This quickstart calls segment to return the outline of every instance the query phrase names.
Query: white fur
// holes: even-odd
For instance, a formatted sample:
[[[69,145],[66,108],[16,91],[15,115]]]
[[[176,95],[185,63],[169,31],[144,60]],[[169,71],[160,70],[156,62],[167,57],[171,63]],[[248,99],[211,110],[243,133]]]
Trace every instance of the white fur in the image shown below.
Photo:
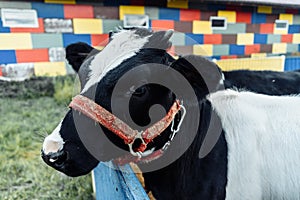
[[[222,76],[219,82],[220,85],[224,85],[225,78],[224,73],[221,73]]]
[[[54,153],[57,152],[63,148],[64,142],[59,131],[60,131],[61,127],[61,121],[51,134],[46,137],[43,143],[43,151],[45,154],[49,154],[50,152]]]
[[[151,35],[143,38],[139,37],[141,36],[136,35],[134,30],[123,30],[113,36],[113,40],[99,53],[95,57],[91,63],[88,78],[89,79],[85,85],[81,93],[85,92],[93,85],[100,81],[106,74],[108,72],[116,67],[120,64],[125,60],[135,55],[148,41]]]
[[[247,92],[239,92],[231,90],[226,90],[211,94],[208,98],[211,102],[214,109],[221,119],[228,147],[228,181],[226,189],[226,199],[235,200],[247,199],[252,200],[259,200],[282,199],[293,200],[300,199],[300,96],[271,96]]]

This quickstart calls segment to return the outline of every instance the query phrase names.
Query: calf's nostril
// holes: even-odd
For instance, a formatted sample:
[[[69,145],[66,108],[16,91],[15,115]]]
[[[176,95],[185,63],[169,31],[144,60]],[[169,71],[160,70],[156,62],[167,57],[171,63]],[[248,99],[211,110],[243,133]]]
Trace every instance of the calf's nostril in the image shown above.
[[[49,161],[53,163],[54,162],[58,160],[58,157],[56,156],[49,159]]]
[[[47,159],[49,162],[54,164],[58,166],[58,165],[62,165],[67,159],[67,153],[64,151],[58,151],[60,152],[56,152],[52,153],[52,152],[46,155]]]

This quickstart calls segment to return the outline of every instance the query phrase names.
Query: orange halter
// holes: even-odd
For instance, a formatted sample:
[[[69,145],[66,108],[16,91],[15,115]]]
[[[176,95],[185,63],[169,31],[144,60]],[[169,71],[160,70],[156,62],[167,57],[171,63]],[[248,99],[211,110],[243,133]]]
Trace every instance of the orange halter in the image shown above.
[[[122,139],[123,139],[124,143],[128,145],[131,154],[140,158],[149,156],[148,154],[144,156],[143,152],[146,150],[148,143],[149,143],[158,136],[171,124],[179,110],[184,109],[179,100],[175,101],[166,115],[159,121],[152,125],[152,126],[141,132],[134,130],[123,121],[101,106],[97,104],[93,101],[86,97],[81,95],[76,95],[70,103],[69,107],[82,113],[93,120],[98,122],[112,132]],[[140,145],[137,149],[133,150],[132,146],[136,139],[140,139],[142,141]],[[179,128],[184,117],[185,111],[178,126],[176,131],[172,129],[173,133],[170,139],[172,140]],[[159,150],[152,153],[152,157],[157,157],[157,156],[161,150]],[[169,140],[165,146],[169,146]]]

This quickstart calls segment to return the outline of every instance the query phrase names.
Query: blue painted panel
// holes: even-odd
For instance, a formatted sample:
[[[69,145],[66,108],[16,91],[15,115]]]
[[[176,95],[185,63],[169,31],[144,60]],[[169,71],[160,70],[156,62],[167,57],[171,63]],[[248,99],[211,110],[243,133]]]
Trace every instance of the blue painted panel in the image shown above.
[[[105,6],[115,6],[126,5],[130,5],[130,0],[103,0],[104,7]],[[99,3],[98,0],[97,3]]]
[[[0,33],[9,33],[10,32],[10,28],[6,27],[3,27],[2,20],[0,17]]]
[[[300,33],[300,25],[289,25],[288,32],[290,34],[296,33]]]
[[[37,11],[39,19],[40,18],[64,18],[64,8],[62,4],[48,4],[36,2],[33,2],[32,5],[32,9],[38,10]]]
[[[300,57],[286,57],[285,62],[284,70],[286,71],[290,71],[298,69],[300,69]]]
[[[172,9],[164,8],[160,8],[159,11],[159,19],[164,20],[172,20],[179,21],[180,17],[180,10],[178,9]]]
[[[129,165],[121,166],[121,167],[113,165],[110,161],[109,163],[100,163],[94,170],[94,179],[96,191],[96,199],[99,200],[115,199],[122,200],[149,200],[149,199],[146,193]]]
[[[204,40],[203,34],[194,34],[188,33],[186,34],[185,35],[185,45],[192,45],[199,44],[203,44]]]
[[[229,54],[232,55],[244,55],[244,51],[245,47],[244,45],[239,45],[231,44],[229,48]]]
[[[16,58],[15,51],[13,50],[0,50],[0,64],[3,64],[16,63]]]
[[[283,6],[279,7],[274,7],[276,6],[272,7],[272,14],[277,14],[286,13],[286,10]]]
[[[269,35],[265,34],[254,34],[254,44],[267,44],[267,39],[268,37],[267,36]]]
[[[90,46],[91,44],[91,36],[88,34],[63,34],[63,46],[65,47],[69,45],[70,44],[78,42],[84,42],[89,44]]]
[[[266,14],[256,13],[252,13],[252,22],[253,24],[266,23]]]
[[[213,11],[226,10],[226,5],[224,4],[208,4],[207,6],[209,11]]]
[[[208,57],[209,60],[215,60],[213,59],[220,60],[221,58],[221,56],[211,56],[213,57]]]

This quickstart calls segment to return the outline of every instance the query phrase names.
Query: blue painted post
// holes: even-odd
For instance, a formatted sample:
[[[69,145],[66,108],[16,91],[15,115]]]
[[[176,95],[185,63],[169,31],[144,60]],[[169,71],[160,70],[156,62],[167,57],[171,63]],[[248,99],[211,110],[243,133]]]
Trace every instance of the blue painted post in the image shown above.
[[[289,57],[286,57],[285,62],[285,67],[284,69],[285,71],[298,70],[300,69],[300,57],[294,56],[296,57],[292,57],[293,56]]]
[[[106,163],[100,163],[94,170],[94,179],[96,194],[96,200],[108,200],[112,199],[117,200],[149,200],[148,196],[145,191],[135,174],[129,165],[121,166],[116,166],[110,162]]]

